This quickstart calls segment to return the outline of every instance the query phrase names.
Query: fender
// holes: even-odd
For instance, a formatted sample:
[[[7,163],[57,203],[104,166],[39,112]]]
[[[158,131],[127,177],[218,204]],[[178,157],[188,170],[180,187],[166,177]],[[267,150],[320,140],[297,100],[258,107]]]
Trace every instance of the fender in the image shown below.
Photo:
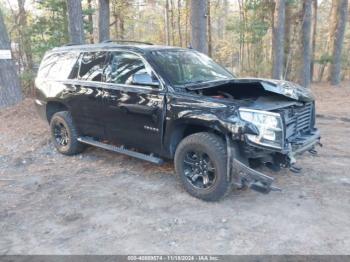
[[[168,156],[172,158],[177,145],[181,139],[190,134],[210,130],[222,135],[223,137],[231,131],[228,127],[229,123],[223,119],[227,119],[228,105],[221,101],[217,101],[208,97],[207,99],[198,99],[198,96],[186,93],[176,94],[172,93],[168,93],[167,101],[166,114],[165,133],[163,141],[163,145],[164,153]]]

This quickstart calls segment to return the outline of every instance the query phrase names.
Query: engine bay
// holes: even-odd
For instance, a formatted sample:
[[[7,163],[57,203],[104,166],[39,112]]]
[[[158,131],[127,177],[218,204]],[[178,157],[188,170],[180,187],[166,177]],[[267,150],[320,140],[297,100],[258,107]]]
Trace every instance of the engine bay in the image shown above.
[[[222,99],[237,100],[254,100],[262,96],[267,95],[267,93],[261,85],[262,84],[258,83],[232,83],[206,88],[194,90],[197,94],[214,98]]]
[[[239,105],[249,107],[253,109],[266,110],[274,110],[294,105],[302,105],[303,103],[294,100],[282,95],[265,90],[262,85],[258,82],[239,82],[237,83],[228,83],[220,85],[215,86],[192,89],[191,92],[198,95],[210,97],[216,99],[221,99],[229,101],[238,103]]]

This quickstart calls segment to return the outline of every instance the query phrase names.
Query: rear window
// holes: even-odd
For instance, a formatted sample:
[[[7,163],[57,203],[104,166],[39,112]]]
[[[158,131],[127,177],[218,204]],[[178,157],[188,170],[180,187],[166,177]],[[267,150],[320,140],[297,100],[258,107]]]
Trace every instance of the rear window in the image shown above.
[[[63,80],[68,79],[77,60],[79,54],[75,52],[66,52],[64,53],[57,53],[51,54],[45,57],[42,62],[39,69],[38,76],[40,78],[47,78],[57,80]]]
[[[112,52],[108,65],[105,70],[106,81],[112,83],[121,84],[125,84],[132,85],[132,75],[139,73],[147,73],[145,65],[140,57],[134,54],[130,53]]]
[[[49,71],[54,63],[56,63],[58,58],[58,54],[52,54],[50,55],[46,55],[43,59],[39,68],[38,75],[38,77],[43,78],[47,77]]]
[[[78,73],[78,79],[81,80],[93,81],[102,82],[104,81],[103,76],[105,67],[106,67],[107,52],[102,51],[104,52],[86,52],[81,54],[80,57],[80,62],[78,62],[79,66]]]

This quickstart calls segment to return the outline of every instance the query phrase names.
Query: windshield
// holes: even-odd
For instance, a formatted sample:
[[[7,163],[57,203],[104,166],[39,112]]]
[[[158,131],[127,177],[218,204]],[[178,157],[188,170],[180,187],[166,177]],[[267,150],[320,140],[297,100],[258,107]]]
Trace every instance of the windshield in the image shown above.
[[[172,85],[178,86],[212,81],[232,79],[234,76],[207,56],[193,50],[161,50],[152,52],[152,57],[158,65]]]

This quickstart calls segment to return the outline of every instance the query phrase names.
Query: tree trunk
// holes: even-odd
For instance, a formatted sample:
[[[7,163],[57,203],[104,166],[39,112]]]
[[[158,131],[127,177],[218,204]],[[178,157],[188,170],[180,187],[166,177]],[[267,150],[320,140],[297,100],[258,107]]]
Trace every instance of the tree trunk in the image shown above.
[[[125,39],[125,30],[124,19],[123,15],[120,15],[119,18],[119,27],[120,37],[118,37],[122,40]]]
[[[92,16],[93,22],[93,33],[94,43],[98,43],[99,41],[99,33],[98,24],[98,20],[99,14],[98,16],[98,11],[94,12]],[[97,0],[92,0],[93,7],[97,10],[98,6]]]
[[[208,38],[208,55],[211,56],[212,56],[212,36],[211,19],[211,4],[210,0],[207,0],[207,16]]]
[[[67,2],[64,2],[62,6],[63,25],[64,31],[64,37],[63,41],[64,43],[68,43],[70,40],[69,29],[68,12]]]
[[[223,0],[223,5],[224,11],[223,18],[223,22],[221,26],[222,26],[222,38],[224,39],[226,35],[226,26],[228,17],[229,5],[228,0]]]
[[[110,15],[109,0],[99,0],[99,20],[98,18],[99,24],[99,42],[100,42],[111,39],[110,38],[109,26],[110,20]]]
[[[175,45],[175,27],[174,12],[175,12],[174,10],[175,8],[173,0],[170,0],[171,10],[170,8],[170,13],[171,29],[171,33],[172,45]]]
[[[331,58],[332,50],[334,50],[334,42],[335,34],[337,23],[337,14],[338,4],[339,0],[332,0],[332,5],[330,15],[330,20],[328,38],[327,37],[326,47],[324,52],[326,55],[327,61],[324,61],[324,62],[320,70],[319,81],[322,81],[324,71],[326,71],[326,77],[327,81],[330,81],[331,77],[331,73],[330,66],[328,66],[329,61],[327,60]]]
[[[207,9],[207,1],[203,0],[191,0],[191,45],[192,47],[200,52],[207,54],[208,52],[207,28],[207,19],[206,15]]]
[[[68,15],[69,27],[70,38],[70,42],[74,44],[83,44],[85,41],[83,23],[83,18],[81,1],[79,0],[67,0]]]
[[[223,4],[223,0],[216,0],[214,4],[214,18],[213,20],[215,24],[216,32],[216,38],[219,40],[223,39],[223,21],[224,17],[223,12],[224,11]]]
[[[292,42],[294,33],[292,29],[293,17],[293,6],[291,2],[287,0],[285,8],[285,31],[284,48],[285,52],[284,57],[285,57],[284,72],[284,79],[289,79],[291,71],[291,67],[292,49]]]
[[[313,0],[312,17],[313,22],[312,31],[312,54],[311,69],[311,73],[310,71],[311,77],[311,81],[313,81],[314,77],[314,62],[316,58],[315,54],[316,52],[316,45],[317,27],[317,22],[318,4],[318,0]]]
[[[337,10],[337,22],[334,41],[333,47],[334,47],[332,54],[331,75],[331,84],[333,85],[337,85],[340,83],[341,79],[341,57],[343,46],[345,31],[348,13],[348,0],[339,0]]]
[[[11,59],[0,59],[0,108],[1,108],[16,104],[22,100],[22,94],[21,90],[20,83],[16,70],[14,61]],[[11,50],[10,43],[5,25],[1,11],[0,12],[0,50]]]
[[[88,17],[89,27],[88,32],[89,30],[89,41],[92,45],[94,43],[93,26],[93,21],[92,8],[93,10],[92,5],[92,0],[87,0],[88,7],[89,11]]]
[[[178,11],[177,22],[178,26],[179,42],[180,46],[184,45],[183,44],[183,40],[181,26],[181,0],[177,0],[178,6],[177,5]]]
[[[189,38],[190,38],[189,35],[188,24],[189,26],[189,14],[190,10],[189,6],[190,4],[189,0],[186,0],[185,17],[185,46],[188,47],[190,43]]]
[[[114,21],[113,20],[114,31],[114,35],[115,39],[120,39],[119,36],[119,23],[118,12],[116,7],[113,7],[112,12],[113,19]]]
[[[166,45],[170,45],[170,29],[169,12],[169,0],[166,0],[165,5],[165,39]]]
[[[276,1],[275,11],[275,15],[273,29],[273,70],[272,77],[276,79],[283,79],[284,65],[284,45],[285,23],[285,0],[278,0],[280,1]]]
[[[33,71],[33,64],[32,51],[30,37],[28,34],[27,18],[27,14],[25,8],[24,9],[25,1],[26,0],[18,0],[19,15],[19,19],[21,44],[22,45],[21,49],[24,51],[26,63],[26,66],[29,71]]]
[[[309,88],[310,86],[311,81],[310,77],[311,69],[311,39],[312,17],[312,0],[304,0],[303,5],[303,12],[302,35],[302,66],[300,76],[300,82],[305,88]]]

